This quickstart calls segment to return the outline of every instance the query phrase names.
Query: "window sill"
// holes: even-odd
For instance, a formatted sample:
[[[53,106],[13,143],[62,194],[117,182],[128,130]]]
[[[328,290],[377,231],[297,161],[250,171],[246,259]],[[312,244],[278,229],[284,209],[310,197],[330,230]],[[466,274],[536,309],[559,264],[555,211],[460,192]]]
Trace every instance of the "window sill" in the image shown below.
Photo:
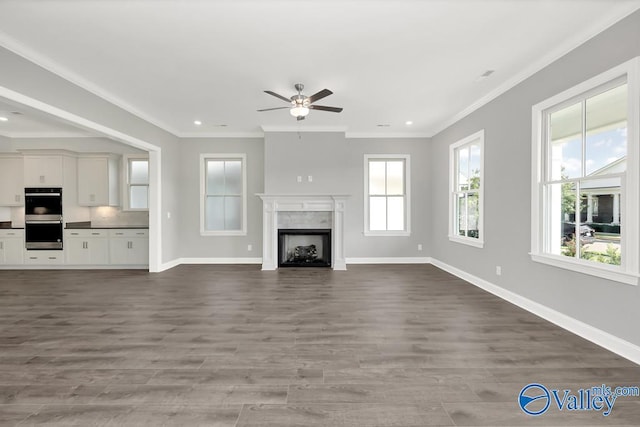
[[[406,237],[411,235],[410,231],[364,231],[364,236],[373,237]]]
[[[202,236],[219,236],[217,237],[226,236],[246,236],[248,232],[241,230],[230,230],[226,231],[201,231],[200,234]]]
[[[546,254],[538,254],[530,253],[531,257],[533,261],[553,266],[560,268],[593,276],[634,286],[638,285],[638,276],[637,274],[610,269],[603,265],[602,267],[593,265],[590,263],[567,259],[563,257]]]
[[[470,246],[479,248],[483,248],[484,244],[484,241],[479,239],[462,237],[450,235],[449,238],[450,241],[463,244]]]

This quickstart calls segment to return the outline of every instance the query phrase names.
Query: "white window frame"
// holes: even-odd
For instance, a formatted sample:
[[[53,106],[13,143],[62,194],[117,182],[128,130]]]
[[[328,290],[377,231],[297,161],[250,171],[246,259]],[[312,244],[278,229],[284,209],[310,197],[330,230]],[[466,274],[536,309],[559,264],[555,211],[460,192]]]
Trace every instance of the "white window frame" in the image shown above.
[[[130,179],[131,165],[131,161],[147,161],[149,168],[150,166],[148,155],[138,154],[125,154],[123,157],[123,171],[124,175],[123,184],[123,191],[124,195],[123,206],[123,211],[134,211],[138,212],[143,211],[149,211],[150,197],[149,189],[150,177],[150,167],[149,169],[149,174],[147,187],[148,187],[147,193],[148,197],[146,208],[130,208],[131,186]],[[138,186],[141,184],[133,184]]]
[[[449,169],[450,173],[449,180],[449,231],[448,236],[450,241],[468,245],[479,248],[483,248],[484,244],[484,145],[485,133],[483,129],[456,142],[450,145],[449,160]],[[456,188],[457,180],[456,174],[458,166],[457,157],[457,153],[460,149],[472,145],[480,145],[480,187],[477,191],[479,200],[478,203],[479,219],[478,224],[479,238],[475,238],[466,236],[461,236],[457,234],[457,221],[456,214],[457,210],[455,206],[456,200],[455,196],[458,192]]]
[[[364,236],[393,236],[402,237],[411,235],[411,219],[410,174],[410,155],[406,154],[364,154]],[[370,230],[369,219],[369,160],[384,160],[395,161],[400,160],[404,161],[404,196],[405,230]]]
[[[247,235],[247,157],[245,153],[208,153],[200,155],[200,234],[203,236],[243,236]],[[240,160],[242,171],[242,211],[241,220],[242,224],[240,229],[236,230],[206,230],[206,211],[206,162],[209,160]]]
[[[640,216],[639,194],[640,188],[639,136],[640,126],[640,56],[624,63],[533,106],[532,111],[532,190],[531,257],[533,261],[614,281],[634,285],[638,285],[640,256],[639,220]],[[589,96],[599,88],[620,79],[626,79],[628,88],[627,143],[627,169],[621,179],[621,188],[622,204],[620,213],[624,220],[621,230],[621,240],[622,262],[620,266],[601,264],[545,252],[544,243],[544,226],[546,213],[544,204],[542,187],[545,177],[545,167],[548,160],[546,154],[547,150],[546,143],[545,114],[554,107]]]

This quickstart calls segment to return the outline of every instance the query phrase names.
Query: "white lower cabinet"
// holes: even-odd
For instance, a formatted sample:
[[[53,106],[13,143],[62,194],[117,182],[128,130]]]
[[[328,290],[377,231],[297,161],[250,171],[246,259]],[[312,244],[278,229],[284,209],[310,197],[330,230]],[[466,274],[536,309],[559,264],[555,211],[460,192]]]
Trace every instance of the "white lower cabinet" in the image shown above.
[[[25,250],[25,264],[40,265],[60,265],[64,264],[65,259],[64,255],[64,251],[60,250]]]
[[[7,230],[0,230],[0,265],[20,265],[24,263],[24,230],[12,229]]]
[[[64,235],[65,239],[64,242],[66,257],[66,263],[70,265],[105,265],[109,264],[109,238],[107,230],[98,230],[94,229],[86,230],[76,230],[66,229]]]
[[[114,265],[148,265],[149,261],[149,241],[147,229],[131,229],[121,230],[114,229],[109,230],[110,240],[110,262]]]

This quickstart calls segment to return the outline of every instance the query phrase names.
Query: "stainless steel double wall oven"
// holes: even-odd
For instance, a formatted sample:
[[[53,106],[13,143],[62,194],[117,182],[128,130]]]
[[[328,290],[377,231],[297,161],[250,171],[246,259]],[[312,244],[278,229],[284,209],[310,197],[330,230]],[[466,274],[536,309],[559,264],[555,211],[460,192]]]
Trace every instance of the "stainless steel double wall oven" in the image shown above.
[[[25,233],[26,249],[35,250],[63,250],[62,188],[25,188]]]

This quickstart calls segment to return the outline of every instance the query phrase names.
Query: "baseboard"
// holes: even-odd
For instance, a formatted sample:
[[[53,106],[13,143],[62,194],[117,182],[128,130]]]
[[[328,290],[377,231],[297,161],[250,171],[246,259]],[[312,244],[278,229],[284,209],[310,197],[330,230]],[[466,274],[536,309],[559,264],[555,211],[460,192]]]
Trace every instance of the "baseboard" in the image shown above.
[[[168,270],[177,266],[180,265],[180,260],[179,258],[167,262],[165,263],[160,264],[158,270],[155,272],[162,272]]]
[[[569,316],[496,285],[436,259],[431,259],[431,264],[478,287],[542,318],[629,360],[640,365],[640,346],[636,345]]]
[[[363,257],[359,258],[355,257],[353,258],[346,258],[346,264],[427,264],[432,260],[428,257]]]
[[[262,258],[258,257],[253,258],[247,257],[243,257],[239,258],[179,258],[179,264],[262,264]]]

